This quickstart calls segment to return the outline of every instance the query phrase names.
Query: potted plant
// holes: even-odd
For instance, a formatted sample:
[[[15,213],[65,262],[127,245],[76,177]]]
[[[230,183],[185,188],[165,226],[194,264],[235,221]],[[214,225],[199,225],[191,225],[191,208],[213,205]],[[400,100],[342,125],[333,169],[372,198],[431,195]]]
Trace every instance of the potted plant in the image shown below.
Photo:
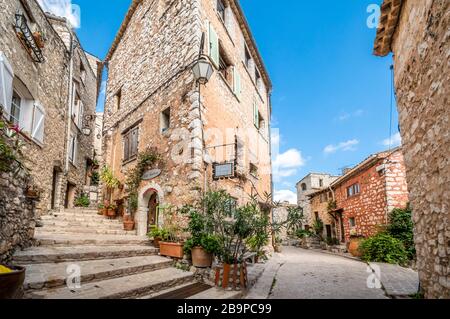
[[[112,204],[107,207],[107,215],[110,219],[114,219],[116,216],[116,212],[117,206],[113,204]]]
[[[82,193],[75,199],[74,203],[75,207],[82,207],[86,208],[90,206],[90,200],[88,195],[84,193]]]
[[[359,235],[355,229],[352,229],[350,232],[350,241],[348,245],[348,250],[352,256],[357,257],[359,257],[358,258],[362,256],[362,254],[359,248],[361,243],[364,239],[365,238],[361,235]]]
[[[183,229],[181,225],[181,221],[180,216],[176,210],[172,207],[168,207],[163,210],[164,214],[164,226],[162,227],[162,231],[165,235],[162,241],[159,243],[160,247],[160,255],[180,259],[184,258],[184,249],[183,251],[184,244],[182,238],[182,233]]]
[[[4,266],[0,264],[0,299],[13,299],[20,298],[21,289],[24,283],[25,277],[25,271],[26,271],[24,267],[14,266]]]
[[[213,255],[219,252],[219,242],[217,236],[213,235],[213,230],[207,220],[205,214],[199,212],[193,208],[187,206],[182,209],[183,214],[189,214],[189,224],[186,230],[191,234],[191,238],[185,243],[184,248],[185,253],[191,255],[193,266],[200,268],[207,268],[211,267],[213,259]]]
[[[160,228],[156,227],[154,227],[148,234],[147,236],[151,239],[153,240],[153,245],[157,248],[161,247],[160,246],[160,242],[164,240],[168,237],[168,235],[166,231]]]
[[[106,187],[107,194],[106,195],[107,200],[111,200],[112,194],[114,189],[118,187],[120,185],[120,181],[115,177],[113,172],[108,166],[104,166],[100,173],[100,178]]]
[[[123,216],[123,220],[124,230],[127,231],[132,231],[134,230],[135,222],[130,214],[126,214]]]
[[[99,204],[98,207],[98,215],[105,215],[105,205],[103,204]]]
[[[37,46],[41,49],[43,49],[45,47],[44,40],[42,32],[38,31],[34,31],[36,32],[33,32],[33,37],[35,41]]]

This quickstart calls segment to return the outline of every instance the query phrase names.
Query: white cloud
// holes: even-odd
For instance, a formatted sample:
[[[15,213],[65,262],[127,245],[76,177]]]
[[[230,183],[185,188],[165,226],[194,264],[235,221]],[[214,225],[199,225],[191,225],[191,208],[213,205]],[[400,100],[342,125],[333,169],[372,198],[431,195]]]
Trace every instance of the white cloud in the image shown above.
[[[274,159],[273,164],[274,178],[275,182],[281,182],[282,178],[294,176],[298,172],[298,168],[302,167],[306,164],[306,160],[303,158],[302,154],[299,150],[295,149],[290,149],[284,153],[276,155]]]
[[[289,190],[279,190],[274,192],[274,198],[275,202],[288,202],[291,204],[297,204],[297,194]]]
[[[39,3],[44,11],[52,14],[57,16],[66,18],[70,25],[74,28],[80,28],[81,23],[80,14],[80,8],[78,5],[72,4],[72,0],[38,0]]]
[[[335,119],[341,121],[345,121],[350,119],[352,118],[356,118],[360,117],[364,115],[364,111],[363,109],[359,109],[350,113],[343,113]]]
[[[398,134],[394,134],[391,138],[388,138],[382,141],[382,144],[387,147],[396,147],[401,145],[402,144],[402,140],[401,135],[400,133],[396,133]]]
[[[356,146],[359,144],[359,140],[355,139],[344,142],[342,142],[336,145],[329,145],[325,147],[324,152],[326,154],[330,154],[335,153],[339,151],[352,151],[356,150]]]

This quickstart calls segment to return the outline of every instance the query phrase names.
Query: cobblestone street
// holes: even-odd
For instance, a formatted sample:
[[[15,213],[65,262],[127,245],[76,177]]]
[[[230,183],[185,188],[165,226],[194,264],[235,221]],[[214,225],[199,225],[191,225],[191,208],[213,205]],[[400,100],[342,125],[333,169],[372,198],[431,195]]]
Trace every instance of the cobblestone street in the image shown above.
[[[328,254],[317,251],[284,246],[282,254],[276,254],[269,262],[264,273],[247,297],[249,299],[263,298],[276,299],[384,299],[388,298],[383,288],[369,288],[367,283],[374,285],[372,269],[365,263],[347,258]],[[405,282],[396,282],[396,285],[412,286],[411,277],[406,278],[403,276],[399,279]],[[388,281],[395,282],[391,275]],[[383,278],[383,271],[380,276]],[[397,266],[391,266],[401,268]]]

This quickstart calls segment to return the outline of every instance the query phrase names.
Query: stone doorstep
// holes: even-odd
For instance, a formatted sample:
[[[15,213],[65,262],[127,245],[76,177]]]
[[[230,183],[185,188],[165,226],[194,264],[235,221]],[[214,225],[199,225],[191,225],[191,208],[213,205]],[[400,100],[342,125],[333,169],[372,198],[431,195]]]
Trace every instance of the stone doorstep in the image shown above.
[[[28,295],[29,298],[38,299],[113,299],[136,298],[144,296],[195,280],[192,272],[186,272],[173,268],[165,268],[163,269],[116,278],[103,280],[82,285],[80,289],[74,290],[70,290],[66,287],[33,292]]]
[[[43,264],[23,265],[27,270],[24,288],[27,291],[33,290],[50,289],[62,287],[66,286],[67,270],[70,265],[76,265],[80,267],[81,275],[81,284],[83,285],[87,283],[126,276],[139,273],[150,272],[169,267],[172,265],[172,260],[158,256],[145,256],[137,257],[86,261]]]
[[[157,255],[159,251],[157,248],[149,246],[80,246],[60,247],[34,247],[16,253],[14,257],[14,261],[19,264],[35,264],[57,262],[82,261],[107,259],[131,257]]]
[[[242,299],[244,292],[240,291],[231,291],[225,290],[215,287],[200,293],[188,298],[188,299],[193,300],[203,299],[206,300],[231,300]]]
[[[44,223],[48,222],[73,223],[93,223],[101,225],[111,225],[122,224],[122,221],[117,219],[112,220],[100,217],[101,218],[81,217],[62,216],[56,217],[50,216],[48,217],[44,216],[40,219]]]
[[[108,219],[108,217],[101,215],[96,214],[98,213],[90,213],[70,212],[59,212],[51,215],[45,215],[40,217],[43,218],[57,218],[62,217],[81,218],[100,219]]]
[[[89,229],[91,228],[102,229],[119,230],[123,230],[123,224],[121,223],[114,224],[112,223],[108,224],[106,223],[84,222],[86,223],[80,222],[63,222],[55,220],[56,221],[44,221],[43,224],[45,226],[40,228],[53,227],[74,227],[79,228],[81,227]]]
[[[129,235],[125,236],[121,235],[102,235],[86,234],[82,235],[72,234],[62,234],[48,233],[42,232],[35,235],[35,239],[40,246],[76,246],[83,245],[81,246],[90,245],[110,246],[121,245],[145,245],[149,246],[151,243],[151,241],[145,237],[141,237],[133,235]]]
[[[91,228],[77,227],[66,227],[68,228],[60,227],[45,227],[39,228],[36,232],[37,234],[42,233],[46,233],[69,234],[87,234],[110,235],[135,235],[137,234],[136,230],[128,232],[124,230],[117,230],[99,229]]]

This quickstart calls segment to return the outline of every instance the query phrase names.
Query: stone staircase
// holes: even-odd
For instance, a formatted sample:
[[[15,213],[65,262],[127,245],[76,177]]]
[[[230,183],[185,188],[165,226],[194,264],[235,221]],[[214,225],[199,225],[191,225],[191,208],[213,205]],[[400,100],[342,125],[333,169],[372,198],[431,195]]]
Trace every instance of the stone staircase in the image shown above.
[[[170,290],[174,290],[194,282],[194,274],[174,268],[172,260],[158,255],[159,250],[150,245],[150,241],[146,238],[136,236],[136,232],[124,232],[120,220],[109,220],[102,216],[97,215],[95,210],[73,209],[56,213],[42,218],[43,227],[37,229],[35,238],[38,246],[17,252],[14,258],[14,263],[26,267],[26,278],[24,286],[25,298],[42,299],[95,299],[144,298],[148,296],[156,296]],[[76,270],[80,270],[81,287],[78,289],[66,284],[67,278]]]

